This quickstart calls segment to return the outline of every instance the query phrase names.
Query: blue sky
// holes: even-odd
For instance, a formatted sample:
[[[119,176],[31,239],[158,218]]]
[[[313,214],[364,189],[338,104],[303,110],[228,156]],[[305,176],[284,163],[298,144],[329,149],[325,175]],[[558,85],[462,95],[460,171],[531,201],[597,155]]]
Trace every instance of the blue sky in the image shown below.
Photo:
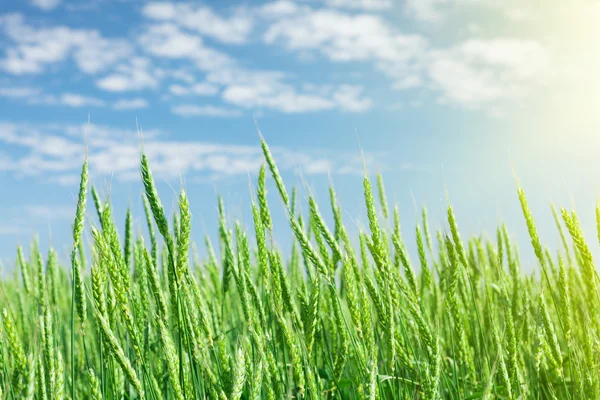
[[[370,173],[383,172],[390,200],[399,204],[405,235],[411,236],[419,206],[428,205],[433,227],[442,226],[448,193],[465,235],[491,231],[503,220],[519,240],[525,260],[532,260],[516,195],[515,175],[526,190],[545,242],[553,248],[558,243],[548,204],[577,205],[590,241],[595,239],[593,215],[600,179],[598,164],[600,33],[596,25],[600,12],[598,2],[580,0],[566,4],[555,0],[525,3],[511,0],[317,0],[166,2],[126,0],[34,0],[0,3],[0,258],[10,265],[17,243],[27,244],[35,232],[45,249],[50,243],[62,253],[68,250],[80,166],[87,147],[92,183],[111,197],[121,221],[129,204],[136,214],[136,227],[143,227],[138,166],[140,144],[149,156],[166,206],[171,209],[182,181],[192,202],[195,240],[201,245],[203,233],[216,234],[216,193],[222,194],[233,219],[249,220],[250,180],[254,181],[262,160],[255,121],[271,146],[287,182],[299,186],[302,200],[310,190],[325,204],[327,183],[335,183],[348,223],[356,229],[365,220],[361,194],[362,150]],[[281,215],[275,215],[281,243],[285,248],[290,236]],[[276,209],[280,205],[273,188],[269,199]]]

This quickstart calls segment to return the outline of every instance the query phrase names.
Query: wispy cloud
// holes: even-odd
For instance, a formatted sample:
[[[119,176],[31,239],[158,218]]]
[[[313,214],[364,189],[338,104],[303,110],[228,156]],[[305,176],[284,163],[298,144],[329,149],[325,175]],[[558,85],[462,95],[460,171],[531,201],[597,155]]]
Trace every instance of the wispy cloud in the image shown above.
[[[535,14],[539,16],[547,14],[546,10],[559,9],[567,9],[570,7],[554,7],[549,5],[543,12],[537,11],[533,14],[531,7],[539,7],[534,3],[528,2],[524,2],[517,0],[407,0],[403,3],[405,14],[423,23],[438,24],[445,22],[450,18],[458,13],[471,13],[476,12],[480,13],[493,12],[497,17],[506,18],[507,22],[516,22],[529,20]]]
[[[316,68],[327,68],[323,64],[346,68],[370,67],[389,82],[389,89],[398,91],[417,90],[431,99],[470,110],[498,111],[506,105],[521,100],[563,69],[573,76],[586,76],[570,66],[580,61],[561,61],[554,55],[569,48],[568,44],[561,47],[543,42],[539,39],[486,35],[473,24],[464,24],[470,37],[437,42],[416,24],[394,25],[384,12],[396,7],[416,21],[442,21],[449,11],[478,9],[492,11],[511,21],[536,18],[531,9],[512,0],[407,0],[400,5],[390,0],[331,0],[309,1],[277,0],[257,5],[228,6],[217,9],[204,4],[160,2],[147,2],[138,10],[144,20],[127,37],[109,38],[92,29],[76,29],[61,25],[46,25],[17,13],[0,15],[0,32],[6,39],[0,69],[14,76],[42,74],[70,61],[102,91],[111,93],[142,92],[146,99],[153,94],[169,104],[167,108],[178,116],[239,116],[239,109],[288,113],[304,113],[328,111],[366,112],[374,107],[373,90],[365,90],[366,85],[344,72],[331,83],[310,82],[300,69],[279,70],[266,63],[246,59],[238,49],[249,49],[276,54],[285,51]],[[48,94],[45,90],[31,87],[31,81],[22,86],[0,87],[0,97],[33,105],[39,104],[75,107],[111,107],[116,110],[143,108],[147,104],[141,101],[99,99],[93,92]],[[213,104],[225,103],[225,107],[177,104],[182,96],[204,96]],[[49,5],[54,0],[36,0]],[[559,11],[548,11],[552,16]]]
[[[113,103],[112,107],[116,110],[125,110],[140,109],[148,107],[148,100],[141,98],[136,98],[134,99],[125,99],[119,100]]]
[[[362,97],[362,87],[347,85],[343,85],[332,93],[331,87],[324,87],[302,92],[298,92],[294,87],[280,83],[274,83],[270,85],[260,84],[232,85],[226,88],[223,93],[223,101],[245,108],[263,108],[275,110],[287,113],[297,113],[327,110],[338,108],[344,111],[359,112],[368,110],[372,105],[370,98]]]
[[[0,16],[0,28],[12,42],[12,46],[7,48],[5,58],[0,61],[0,68],[13,75],[36,74],[43,72],[48,66],[60,63],[71,57],[82,72],[90,74],[101,72],[118,61],[131,55],[132,49],[125,39],[105,39],[97,30],[75,29],[64,26],[37,28],[26,23],[22,14],[7,14]]]
[[[162,9],[169,18],[155,18],[162,22],[149,26],[138,39],[141,46],[155,57],[189,62],[207,74],[204,81],[194,83],[194,78],[186,75],[185,80],[187,84],[171,84],[168,88],[169,93],[175,96],[192,95],[213,96],[220,93],[223,101],[234,106],[249,109],[266,109],[289,113],[302,113],[336,109],[355,112],[367,111],[373,102],[362,94],[360,90],[353,89],[349,91],[347,87],[341,87],[339,93],[324,87],[329,92],[325,95],[305,90],[289,82],[290,75],[276,70],[251,69],[240,65],[237,60],[224,53],[206,45],[201,34],[183,30],[181,20],[176,25],[170,10],[172,6],[161,3],[150,7],[153,15]],[[238,111],[227,110],[220,108],[183,105],[173,107],[172,111],[176,114],[186,116],[226,116],[239,115]]]
[[[8,149],[18,150],[4,156],[0,155],[0,169],[17,177],[35,177],[65,185],[76,185],[83,155],[87,149],[91,177],[113,176],[121,180],[135,180],[139,178],[139,163],[140,145],[138,133],[134,130],[126,130],[97,125],[36,125],[5,122],[0,124],[0,143]],[[169,140],[160,131],[144,132],[143,148],[152,163],[153,173],[164,179],[176,179],[182,175],[192,178],[218,179],[255,172],[264,161],[260,146],[222,144],[197,140]],[[319,155],[322,151],[299,151],[276,146],[272,149],[282,170],[299,169],[307,174],[349,173],[353,164],[359,172],[362,161],[339,152],[326,157]],[[46,213],[47,209],[34,207],[30,211],[40,216]]]
[[[45,93],[40,89],[29,87],[0,87],[0,97],[23,101],[29,104],[54,105],[58,105],[78,108],[79,107],[89,106],[94,107],[101,107],[106,104],[103,100],[90,96],[86,96],[76,93],[66,92],[56,95]]]
[[[448,47],[436,47],[422,35],[401,32],[390,24],[380,15],[361,13],[350,13],[340,10],[316,9],[302,7],[289,14],[281,15],[267,29],[263,37],[266,43],[272,45],[278,44],[301,57],[308,51],[318,54],[334,63],[368,62],[392,80],[392,88],[399,90],[417,88],[430,93],[440,101],[469,109],[477,109],[498,115],[498,111],[511,102],[516,102],[547,82],[552,73],[553,60],[548,48],[536,40],[505,37],[480,39],[476,38],[460,41]],[[427,0],[422,2],[407,2],[407,8],[413,6],[421,19],[436,18],[439,6],[443,6],[447,0]],[[345,103],[352,110],[369,109],[369,99],[362,101],[351,99]],[[480,5],[476,0],[451,0],[460,5]],[[486,7],[500,7],[497,1]],[[345,95],[357,93],[346,89]]]
[[[399,33],[390,27],[381,17],[369,14],[362,14],[354,15],[340,11],[321,9],[317,10],[305,9],[301,13],[288,17],[279,19],[268,28],[264,35],[264,41],[268,44],[280,43],[291,50],[311,50],[316,51],[333,61],[387,61],[399,63],[407,63],[422,54],[427,45],[425,38],[419,35]]]
[[[0,97],[15,99],[30,99],[40,94],[40,90],[35,88],[27,87],[0,87]]]
[[[188,104],[183,105],[179,105],[172,108],[172,113],[185,117],[196,117],[200,116],[213,117],[237,117],[241,115],[240,110],[218,107],[212,105],[200,106]]]
[[[189,85],[173,84],[169,86],[169,93],[176,96],[193,95],[198,95],[203,96],[214,95],[219,92],[219,87],[213,84],[204,82]]]
[[[515,101],[524,96],[536,86],[544,83],[550,73],[550,57],[546,49],[535,41],[515,39],[493,39],[487,40],[471,39],[449,49],[432,52],[427,68],[428,77],[434,86],[440,90],[442,100],[458,104],[470,108],[484,108],[490,105],[494,108],[499,102]]]
[[[116,92],[133,91],[157,87],[159,83],[158,73],[154,70],[150,61],[145,58],[135,57],[122,64],[118,65],[115,72],[97,81],[97,86],[102,89],[112,92]]]
[[[280,18],[268,27],[262,38],[269,45],[279,44],[291,51],[303,56],[308,52],[321,56],[335,63],[371,63],[402,87],[421,85],[420,70],[430,46],[427,39],[423,35],[400,32],[386,22],[381,16],[363,13],[358,14],[348,13],[340,10],[320,9],[311,9],[306,7],[297,13]]]
[[[72,107],[95,106],[102,106],[105,104],[102,100],[95,98],[81,95],[73,93],[63,93],[58,100],[60,104],[63,104]]]
[[[152,2],[145,5],[142,11],[144,16],[153,20],[174,23],[184,28],[192,30],[204,35],[211,37],[225,43],[240,44],[246,41],[253,27],[253,20],[251,16],[243,11],[235,12],[230,17],[222,17],[206,6],[181,3],[177,4],[166,2]]]
[[[295,2],[291,0],[276,0],[264,4],[255,10],[258,15],[262,17],[271,18],[278,18],[286,16],[290,16],[296,14],[303,8]]]
[[[48,11],[56,8],[61,4],[62,0],[31,0],[31,4],[34,6],[39,8],[45,11]]]
[[[363,10],[374,11],[386,10],[392,8],[393,4],[392,0],[326,0],[326,5],[333,7],[338,7]]]
[[[373,105],[373,101],[369,98],[362,96],[363,88],[359,86],[347,85],[341,85],[333,94],[333,98],[341,110],[352,112],[362,112],[370,109]]]
[[[449,2],[446,0],[407,0],[405,4],[405,10],[407,14],[413,16],[417,19],[422,21],[433,22],[439,21],[442,17],[442,12],[437,8],[444,3]]]
[[[186,32],[176,25],[172,23],[162,23],[151,26],[139,36],[138,41],[141,47],[146,51],[154,56],[172,59],[188,60],[194,63],[196,67],[204,71],[210,71],[222,68],[229,67],[234,64],[233,59],[224,53],[206,45],[203,39],[200,35]]]

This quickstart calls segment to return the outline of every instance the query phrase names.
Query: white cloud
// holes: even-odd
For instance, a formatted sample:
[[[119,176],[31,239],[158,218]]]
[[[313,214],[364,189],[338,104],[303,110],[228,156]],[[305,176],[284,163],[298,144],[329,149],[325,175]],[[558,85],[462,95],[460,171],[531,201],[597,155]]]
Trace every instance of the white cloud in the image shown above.
[[[554,68],[549,49],[538,41],[515,38],[470,39],[444,48],[434,48],[424,36],[400,32],[379,15],[363,13],[349,13],[337,10],[302,7],[293,13],[280,15],[266,30],[263,38],[266,44],[280,44],[300,57],[312,53],[320,54],[335,63],[367,62],[386,75],[392,82],[391,87],[398,90],[417,88],[439,95],[437,100],[471,109],[484,109],[489,113],[499,115],[506,104],[523,98],[538,86],[547,83]],[[407,2],[406,7],[413,7],[413,12],[419,12],[419,18],[434,20],[439,17],[438,12],[444,7],[467,5],[498,8],[502,5],[500,1],[461,0],[416,0]],[[224,92],[225,100],[245,101],[254,106],[269,106],[271,100],[259,90],[235,89],[232,97],[230,88]],[[368,109],[372,104],[371,100],[354,98],[357,89],[346,89],[334,97],[338,108],[357,111]],[[324,109],[333,108],[330,103],[318,103]]]
[[[185,33],[176,26],[172,24],[163,24],[150,27],[140,38],[140,43],[149,51],[155,55],[172,58],[178,58],[193,57],[196,52],[202,48],[203,42],[199,36]]]
[[[300,113],[327,110],[338,108],[345,109],[343,100],[332,98],[331,88],[327,86],[305,85],[300,89],[291,84],[286,82],[287,75],[279,71],[257,70],[249,70],[237,67],[210,72],[207,76],[207,81],[226,86],[221,93],[222,100],[235,106],[250,109],[268,109],[288,113]]]
[[[136,98],[134,99],[125,99],[116,101],[112,106],[114,110],[125,110],[140,109],[148,107],[148,101],[142,98]]]
[[[195,84],[189,85],[185,85],[174,84],[169,86],[169,92],[174,95],[178,96],[187,95],[191,94],[204,96],[217,94],[219,92],[219,88],[215,85],[210,83],[203,82]]]
[[[205,46],[203,40],[200,36],[184,32],[178,27],[170,22],[149,27],[138,39],[139,44],[147,51],[155,56],[174,59],[187,59],[193,61],[196,66],[202,70],[207,71],[214,70],[230,66],[235,62],[226,54]]]
[[[367,14],[352,15],[332,10],[311,10],[300,15],[281,19],[270,26],[264,34],[264,39],[267,44],[281,43],[290,50],[313,50],[318,52],[333,61],[363,61],[378,60],[383,62],[408,63],[421,55],[427,47],[427,41],[422,36],[402,34],[396,32],[385,23],[380,17]]]
[[[9,149],[24,148],[30,151],[17,158],[15,151],[6,160],[7,162],[0,163],[3,170],[11,172],[17,176],[36,175],[43,173],[58,174],[67,172],[76,167],[77,162],[74,158],[84,150],[83,145],[57,135],[50,135],[38,128],[10,123],[0,123],[0,142]]]
[[[278,18],[286,16],[290,16],[298,13],[301,7],[294,2],[290,0],[277,0],[272,2],[267,3],[261,6],[257,11],[260,16],[270,18]]]
[[[180,81],[182,81],[188,84],[191,84],[195,82],[195,79],[194,74],[189,71],[185,69],[177,69],[179,70],[172,71],[171,74],[172,77]]]
[[[223,100],[229,103],[246,108],[265,108],[272,109],[288,113],[294,113],[327,110],[335,107],[334,102],[318,95],[297,93],[295,89],[291,87],[273,87],[266,85],[247,86],[237,85],[233,85],[226,88],[223,93]]]
[[[48,66],[57,64],[72,56],[80,70],[86,73],[95,73],[103,71],[118,61],[130,55],[132,51],[127,41],[120,39],[105,39],[97,31],[91,30],[74,29],[63,26],[58,26],[38,29],[26,24],[21,14],[9,14],[0,17],[0,27],[15,45],[6,49],[6,57],[0,61],[0,67],[7,72],[15,75],[34,74],[43,72]]]
[[[333,98],[342,110],[353,112],[365,112],[373,106],[373,101],[369,98],[361,97],[363,90],[363,88],[359,86],[343,85],[333,93]]]
[[[299,91],[291,85],[283,83],[280,78],[271,77],[262,81],[249,79],[245,82],[234,83],[226,87],[222,94],[223,101],[237,106],[250,109],[269,109],[289,113],[299,113],[338,109],[355,112],[365,111],[371,106],[372,102],[369,98],[360,98],[362,88],[357,86],[343,85],[333,93],[331,86],[304,85],[303,90]]]
[[[172,110],[173,113],[184,117],[195,117],[199,116],[216,117],[236,117],[241,115],[241,112],[239,110],[217,107],[209,105],[205,106],[200,106],[188,104],[189,105],[181,105],[173,107]]]
[[[95,98],[81,95],[73,93],[63,93],[59,99],[59,103],[72,107],[95,106],[103,106],[105,101]]]
[[[442,18],[442,14],[438,7],[443,4],[447,4],[452,2],[454,0],[406,0],[405,7],[406,12],[410,15],[421,21],[434,22],[438,21]]]
[[[121,64],[117,66],[115,72],[97,81],[97,86],[102,89],[113,92],[118,92],[140,90],[151,88],[156,88],[158,85],[158,75],[157,71],[152,69],[151,61],[144,58],[136,57],[129,60],[127,64]]]
[[[381,13],[394,5],[392,0],[321,0],[307,1],[277,0],[265,4],[215,10],[203,5],[184,3],[150,2],[141,7],[145,22],[134,41],[105,37],[95,30],[71,28],[59,25],[41,27],[19,14],[0,15],[0,31],[8,38],[0,68],[11,74],[20,75],[40,73],[71,61],[85,74],[93,74],[97,88],[112,92],[139,91],[153,89],[166,100],[173,100],[175,96],[217,96],[233,108],[184,104],[171,106],[171,111],[179,115],[202,115],[225,116],[240,115],[239,109],[272,110],[287,113],[299,113],[332,110],[363,112],[373,107],[374,101],[363,93],[360,85],[344,85],[339,82],[359,82],[344,72],[332,79],[336,84],[310,85],[303,80],[301,65],[297,74],[265,69],[262,58],[250,56],[250,60],[238,60],[225,52],[223,45],[249,44],[254,35],[261,35],[263,45],[279,45],[306,62],[317,64],[324,60],[353,67],[369,65],[389,79],[389,88],[400,90],[417,89],[443,102],[471,109],[482,109],[500,115],[503,103],[519,101],[538,86],[547,83],[552,70],[568,69],[573,76],[588,76],[577,71],[578,60],[558,63],[550,55],[551,49],[558,54],[558,47],[520,38],[475,38],[436,48],[425,36],[402,31]],[[471,6],[497,11],[501,18],[533,18],[530,7],[518,5],[512,0],[407,0],[402,5],[406,13],[422,21],[438,21],[451,15],[461,7]],[[75,93],[49,94],[26,85],[0,88],[0,97],[32,104],[64,105],[74,107],[110,106],[114,109],[134,109],[147,106],[144,99],[123,100],[111,103],[93,97]],[[478,33],[476,26],[463,24],[472,37]],[[548,11],[554,16],[559,11]]]
[[[126,130],[96,125],[36,125],[8,122],[0,123],[0,143],[9,149],[20,149],[11,153],[4,164],[0,162],[0,169],[18,177],[29,176],[76,187],[84,153],[87,148],[91,179],[108,176],[113,176],[120,180],[139,180],[139,165],[140,143],[135,129]],[[143,147],[150,160],[154,175],[161,179],[179,179],[182,174],[189,178],[205,178],[214,179],[256,172],[264,161],[260,145],[253,146],[222,144],[196,140],[175,140],[172,135],[168,135],[169,139],[157,132],[144,132]],[[272,150],[281,170],[301,169],[306,173],[330,173],[345,172],[353,165],[360,174],[360,160],[338,153],[325,157],[312,152],[304,152],[273,146]],[[42,217],[51,212],[44,206],[34,206],[29,208],[32,213]]]
[[[500,10],[505,9],[512,4],[522,4],[512,0],[406,0],[404,4],[405,12],[410,16],[422,22],[437,23],[444,20],[453,11],[466,9],[468,7],[474,7],[485,8],[495,10]]]
[[[40,94],[40,90],[35,88],[27,87],[0,87],[0,97],[3,97],[17,99],[24,99],[31,98]]]
[[[31,4],[34,6],[46,11],[52,10],[60,5],[62,1],[60,0],[31,0]]]
[[[144,16],[152,20],[175,23],[180,26],[185,28],[216,39],[224,43],[229,43],[238,44],[246,42],[253,27],[253,21],[249,14],[240,11],[234,14],[229,18],[224,18],[216,14],[209,8],[202,5],[184,4],[182,3],[176,4],[165,2],[153,2],[144,6],[142,11]]]
[[[326,0],[326,5],[333,7],[339,7],[353,9],[359,9],[371,11],[376,11],[385,10],[391,8],[393,4],[391,0]]]
[[[513,22],[525,21],[532,17],[532,3],[515,0],[405,0],[404,5],[405,14],[419,21],[430,23],[439,23],[450,19],[458,13],[465,13],[473,15],[473,11],[480,14],[484,20],[486,18],[485,13],[490,11],[498,16],[502,16]],[[535,15],[547,14],[547,10],[560,9],[568,9],[571,7],[553,7],[549,5],[541,13],[538,6]]]
[[[365,111],[370,105],[370,100],[355,98],[353,103],[346,100],[352,93],[340,93],[334,98],[330,92],[328,96],[299,90],[285,81],[288,75],[279,71],[249,69],[239,66],[237,61],[225,54],[206,47],[201,37],[184,31],[172,23],[165,23],[148,28],[139,38],[139,43],[148,51],[156,56],[172,59],[191,60],[200,70],[208,72],[204,82],[193,83],[193,77],[188,74],[181,75],[189,84],[171,84],[168,89],[171,94],[176,96],[191,95],[216,95],[223,85],[222,100],[235,106],[250,109],[264,108],[289,113],[300,113],[338,108],[350,111]],[[173,106],[172,111],[179,115],[199,115],[224,116],[239,115],[239,111],[233,112],[227,109],[201,107],[194,105]],[[165,19],[172,19],[170,15],[171,6],[162,5],[153,9],[153,13],[164,7]]]
[[[543,84],[549,76],[551,63],[547,50],[537,42],[519,39],[493,39],[489,40],[471,39],[446,50],[435,51],[431,53],[427,69],[428,78],[436,89],[441,91],[442,99],[470,108],[496,107],[499,102],[515,101],[526,95],[537,85]]]
[[[27,104],[36,105],[60,105],[72,107],[79,107],[88,106],[101,107],[105,105],[104,101],[95,97],[87,96],[69,92],[65,92],[57,96],[45,93],[40,89],[28,87],[0,87],[0,97],[3,97],[25,101]]]
[[[231,66],[233,67],[214,70],[207,74],[206,81],[210,83],[221,85],[261,85],[274,86],[279,84],[289,76],[285,73],[280,71],[270,70],[251,70],[236,66]]]
[[[131,45],[125,40],[120,39],[114,40],[102,38],[98,32],[90,32],[86,40],[86,44],[80,46],[77,50],[74,55],[75,60],[79,67],[83,72],[93,74],[106,70],[107,67],[113,65],[117,62],[125,59],[131,56],[132,52]]]
[[[177,74],[177,79],[183,79],[187,84],[174,83],[168,86],[169,93],[174,96],[195,95],[209,96],[221,93],[222,100],[234,106],[249,109],[269,109],[289,113],[299,113],[335,109],[357,112],[367,110],[371,105],[371,99],[360,98],[358,92],[347,92],[341,91],[334,96],[332,88],[324,93],[301,89],[288,81],[292,77],[280,71],[253,69],[241,66],[235,59],[226,54],[208,47],[201,36],[183,29],[191,27],[183,23],[179,14],[183,9],[178,5],[162,3],[154,3],[144,9],[146,16],[155,19],[160,23],[148,27],[138,38],[139,44],[147,51],[157,57],[185,61],[189,61],[206,74],[202,82],[196,83],[193,75],[180,69]],[[279,15],[287,15],[296,9],[306,13],[307,7],[302,8],[289,1],[283,0],[276,3],[267,4],[253,10],[259,15],[275,18]],[[171,108],[173,112],[179,115],[231,115],[231,110],[212,109],[195,105],[184,105]],[[351,26],[345,26],[346,32],[354,32]],[[328,24],[332,21],[322,21],[324,30]]]

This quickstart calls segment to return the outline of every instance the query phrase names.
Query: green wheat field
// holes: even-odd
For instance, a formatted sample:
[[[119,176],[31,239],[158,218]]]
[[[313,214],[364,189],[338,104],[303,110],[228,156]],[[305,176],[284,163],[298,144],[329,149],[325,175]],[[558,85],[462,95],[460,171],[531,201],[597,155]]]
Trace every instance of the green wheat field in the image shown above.
[[[388,208],[381,176],[374,183],[364,176],[364,200],[369,226],[355,238],[348,234],[334,190],[330,190],[330,203],[319,205],[308,195],[308,213],[300,213],[295,191],[285,187],[265,140],[261,141],[266,165],[259,170],[255,201],[247,205],[253,214],[253,227],[231,222],[219,199],[219,243],[201,242],[206,259],[200,259],[191,239],[192,217],[186,192],[181,189],[176,216],[167,218],[155,186],[147,157],[142,153],[140,166],[147,225],[144,235],[134,233],[131,211],[126,214],[124,238],[120,238],[110,202],[88,187],[87,161],[83,162],[77,207],[74,213],[72,253],[69,260],[59,260],[54,250],[42,255],[35,240],[27,251],[18,247],[14,277],[0,282],[0,399],[289,399],[599,399],[600,393],[599,357],[600,353],[600,301],[596,268],[575,212],[552,208],[562,245],[556,255],[541,244],[523,190],[516,190],[537,259],[533,274],[523,273],[517,249],[505,226],[498,227],[495,238],[461,236],[451,206],[447,210],[447,225],[431,232],[425,208],[410,237],[401,237],[397,208]],[[273,235],[270,208],[284,207],[294,239],[289,254],[282,254]],[[282,202],[267,204],[266,181],[269,171]],[[418,254],[408,254],[406,243],[417,244]],[[90,231],[90,241],[82,240],[82,230]],[[600,234],[600,207],[596,211]]]

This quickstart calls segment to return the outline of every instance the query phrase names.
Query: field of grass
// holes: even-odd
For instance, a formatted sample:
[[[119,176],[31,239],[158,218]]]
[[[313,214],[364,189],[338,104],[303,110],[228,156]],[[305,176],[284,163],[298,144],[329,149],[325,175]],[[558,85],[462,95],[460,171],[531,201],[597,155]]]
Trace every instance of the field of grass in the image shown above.
[[[68,267],[61,264],[53,250],[41,255],[35,240],[27,253],[19,247],[14,279],[0,282],[0,399],[286,399],[597,399],[599,395],[600,320],[597,272],[575,213],[562,209],[554,213],[563,246],[555,256],[541,244],[523,190],[517,191],[538,263],[532,275],[522,273],[517,249],[505,226],[498,227],[495,238],[460,236],[452,208],[447,209],[448,224],[431,233],[425,208],[412,237],[401,237],[397,209],[388,208],[380,176],[374,186],[365,175],[364,196],[369,228],[357,238],[349,237],[334,190],[330,191],[330,204],[320,206],[309,196],[308,213],[298,213],[295,191],[286,189],[266,144],[262,142],[266,164],[259,172],[256,203],[246,205],[252,208],[254,226],[231,225],[219,200],[219,244],[205,240],[207,259],[199,260],[190,237],[192,219],[186,194],[182,188],[176,216],[168,219],[158,196],[146,156],[142,155],[141,168],[149,244],[133,232],[132,213],[127,213],[125,236],[121,241],[109,200],[100,198],[94,188],[88,193],[87,162],[83,165],[78,203],[73,224],[73,245]],[[272,234],[270,207],[266,199],[267,170],[275,182],[295,239],[290,254],[282,254]],[[92,205],[98,214],[95,221],[84,220],[86,207]],[[415,240],[419,254],[409,255],[404,245]],[[85,244],[82,238],[83,227],[91,232],[92,240]],[[324,211],[333,216],[334,226],[326,226]]]

